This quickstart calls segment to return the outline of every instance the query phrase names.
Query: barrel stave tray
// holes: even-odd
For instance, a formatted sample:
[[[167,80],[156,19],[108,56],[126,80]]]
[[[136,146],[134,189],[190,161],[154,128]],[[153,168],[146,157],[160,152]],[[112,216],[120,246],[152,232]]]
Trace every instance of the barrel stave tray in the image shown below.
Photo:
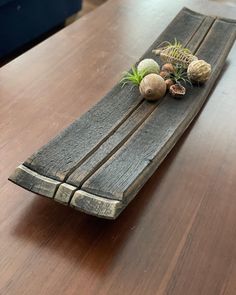
[[[152,52],[160,43],[167,40],[171,41],[175,38],[201,59],[205,60],[212,65],[212,75],[205,85],[198,87],[188,87],[186,95],[180,99],[174,99],[168,94],[160,101],[149,103],[140,96],[138,89],[129,85],[122,88],[119,83],[95,106],[63,131],[55,138],[27,159],[22,165],[18,166],[9,179],[23,188],[84,212],[101,218],[114,219],[123,211],[158,167],[190,124],[202,107],[207,98],[223,67],[228,54],[235,40],[236,34],[236,22],[232,20],[202,15],[184,7],[169,25],[140,59],[149,58],[158,59]]]

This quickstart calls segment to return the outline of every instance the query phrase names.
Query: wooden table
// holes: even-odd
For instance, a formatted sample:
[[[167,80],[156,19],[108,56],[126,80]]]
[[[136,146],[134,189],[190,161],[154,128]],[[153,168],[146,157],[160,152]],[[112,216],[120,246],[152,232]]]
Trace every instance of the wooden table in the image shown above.
[[[101,220],[78,212],[30,193],[8,182],[7,178],[16,166],[92,106],[119,80],[121,72],[129,68],[159,34],[184,5],[199,12],[236,18],[236,2],[181,1],[153,0],[144,1],[130,0],[110,0],[104,5],[2,68],[0,72],[0,224],[0,295],[35,294],[102,294],[117,295],[121,294],[216,295],[234,295],[236,291],[236,95],[235,75],[236,71],[236,43],[231,51],[223,72],[204,109],[158,170],[143,188],[137,197],[116,221]]]

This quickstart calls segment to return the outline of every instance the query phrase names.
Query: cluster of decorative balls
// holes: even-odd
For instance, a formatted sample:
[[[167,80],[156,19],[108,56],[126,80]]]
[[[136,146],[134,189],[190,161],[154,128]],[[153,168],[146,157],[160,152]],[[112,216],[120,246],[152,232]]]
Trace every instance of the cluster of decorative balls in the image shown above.
[[[181,86],[175,85],[170,79],[164,80],[162,73],[166,72],[170,72],[174,69],[172,64],[166,64],[162,66],[161,73],[160,70],[160,66],[155,60],[151,59],[144,59],[138,64],[137,69],[139,73],[145,72],[145,76],[140,83],[139,88],[141,94],[145,99],[150,100],[157,100],[161,98],[165,95],[167,89],[169,89],[170,93],[177,87],[181,87]],[[190,63],[187,70],[187,73],[189,80],[195,83],[202,83],[206,82],[209,78],[211,73],[211,65],[203,60],[195,60]],[[182,87],[184,90],[185,95],[185,89],[186,88]]]

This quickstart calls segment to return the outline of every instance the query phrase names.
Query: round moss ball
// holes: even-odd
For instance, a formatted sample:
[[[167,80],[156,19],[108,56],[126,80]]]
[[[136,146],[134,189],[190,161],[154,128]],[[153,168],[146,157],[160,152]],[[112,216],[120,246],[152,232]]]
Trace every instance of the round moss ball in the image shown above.
[[[145,72],[145,76],[146,75],[153,73],[155,74],[159,74],[160,70],[160,66],[159,65],[155,60],[151,59],[142,59],[144,60],[140,61],[137,67],[137,71],[140,73]]]

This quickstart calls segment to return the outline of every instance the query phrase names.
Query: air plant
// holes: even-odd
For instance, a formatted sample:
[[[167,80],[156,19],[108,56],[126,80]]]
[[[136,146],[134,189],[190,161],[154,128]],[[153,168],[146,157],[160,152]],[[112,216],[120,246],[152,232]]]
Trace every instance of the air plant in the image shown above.
[[[165,41],[160,44],[157,49],[153,50],[153,51],[156,55],[160,56],[161,61],[164,63],[180,64],[186,68],[188,67],[188,66],[192,61],[197,59],[197,57],[193,55],[191,51],[183,45],[176,39],[174,39],[174,42]]]
[[[169,78],[176,84],[181,84],[182,81],[185,84],[189,83],[192,87],[192,84],[189,78],[188,77],[186,70],[186,69],[181,66],[182,65],[177,64],[176,66],[175,64],[175,71],[170,73],[169,74]]]
[[[136,67],[134,66],[133,65],[130,72],[124,72],[123,78],[122,78],[120,82],[122,85],[122,87],[127,84],[130,83],[134,85],[139,86],[142,80],[147,73],[147,70],[138,71]]]
[[[185,53],[188,54],[192,54],[192,52],[187,48],[182,45],[182,43],[175,38],[173,43],[169,42],[168,41],[169,45],[168,43],[167,48],[171,48],[180,50]]]
[[[182,43],[175,38],[174,41],[174,42],[165,41],[160,44],[157,49],[155,49],[152,51],[158,55],[159,55],[160,52],[166,49],[171,49],[171,53],[172,52],[177,55],[176,56],[172,56],[178,58],[178,55],[180,51],[186,54],[192,54],[192,53],[188,48],[184,47]]]
[[[182,66],[178,64],[176,65],[175,66],[175,71],[169,74],[169,79],[171,79],[172,80],[174,84],[172,85],[170,85],[169,90],[170,94],[174,97],[180,97],[184,96],[186,92],[186,88],[181,84],[181,82],[185,84],[189,83],[191,86],[192,84],[187,75],[186,69]]]

